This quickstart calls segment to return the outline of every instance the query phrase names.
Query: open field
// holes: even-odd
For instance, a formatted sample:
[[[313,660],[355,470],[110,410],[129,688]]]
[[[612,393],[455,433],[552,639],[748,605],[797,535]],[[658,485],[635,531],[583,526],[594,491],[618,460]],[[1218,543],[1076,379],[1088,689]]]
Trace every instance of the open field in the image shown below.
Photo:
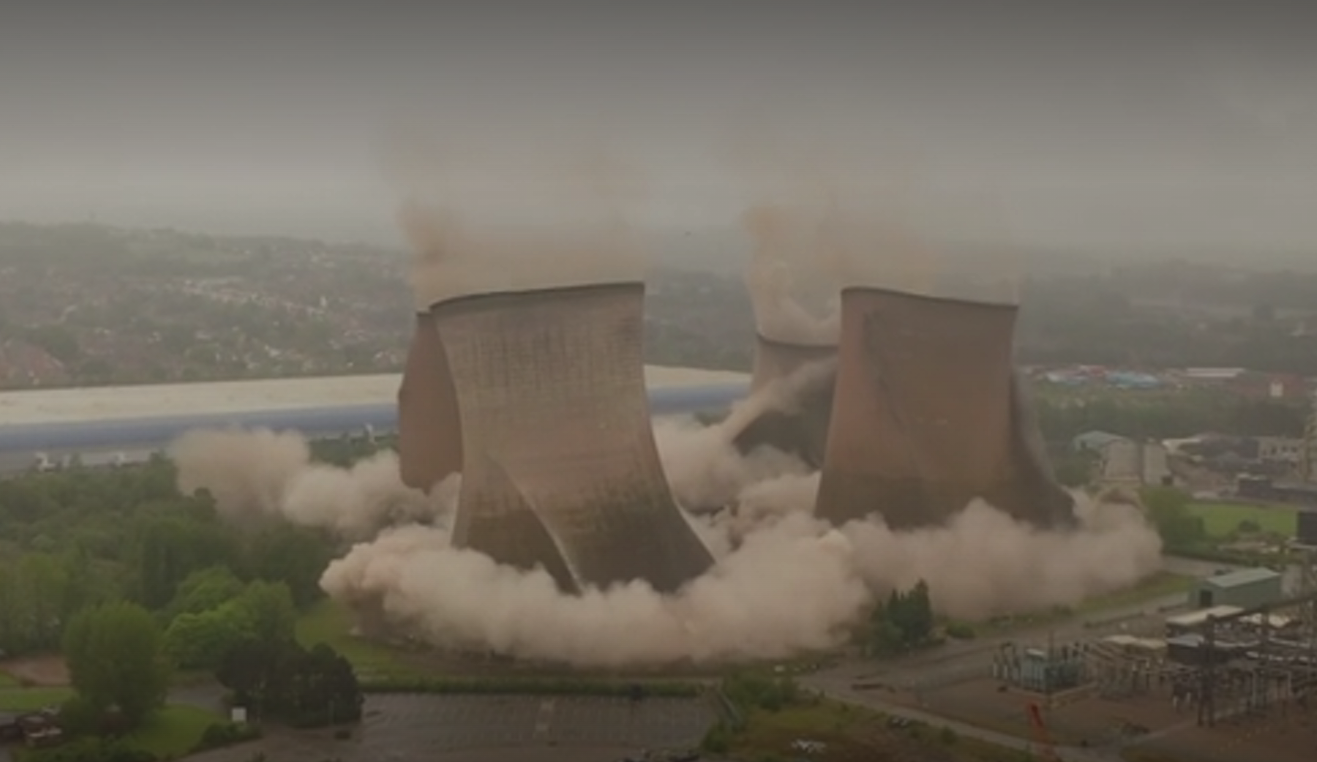
[[[148,751],[163,759],[177,758],[196,747],[207,727],[215,723],[225,721],[223,716],[194,706],[175,704],[165,707],[156,713],[126,739],[132,746]]]
[[[934,762],[1019,762],[1025,759],[1020,750],[1003,747],[917,722],[898,727],[883,713],[846,703],[825,699],[770,712],[757,709],[748,716],[745,729],[732,737],[728,755],[738,759],[809,759],[821,762],[868,762],[875,760]],[[792,747],[796,741],[816,741],[824,745],[821,750],[806,755]]]
[[[1296,509],[1288,507],[1275,507],[1230,503],[1208,502],[1194,502],[1189,504],[1188,509],[1193,515],[1202,519],[1207,533],[1214,538],[1223,538],[1236,531],[1241,523],[1247,521],[1258,525],[1263,532],[1292,536],[1295,530],[1296,518]]]
[[[65,688],[33,687],[29,688],[17,687],[0,687],[0,711],[17,712],[34,711],[45,707],[62,703],[72,695],[72,690]]]
[[[1194,585],[1195,577],[1162,571],[1153,574],[1132,587],[1088,599],[1073,607],[1064,607],[997,618],[972,624],[978,638],[1006,635],[1025,629],[1032,629],[1066,621],[1079,616],[1088,616],[1147,603],[1186,592]]]

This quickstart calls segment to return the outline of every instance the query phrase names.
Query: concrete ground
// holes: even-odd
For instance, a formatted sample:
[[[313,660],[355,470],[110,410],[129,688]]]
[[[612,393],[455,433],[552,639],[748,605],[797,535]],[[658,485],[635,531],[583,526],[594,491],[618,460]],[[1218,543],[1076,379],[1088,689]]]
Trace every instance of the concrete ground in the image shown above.
[[[334,740],[332,729],[301,732],[276,730],[257,742],[188,757],[195,762],[247,762],[257,751],[278,762],[321,762],[329,758],[343,762],[407,762],[425,760],[495,760],[611,762],[644,749],[695,747],[718,717],[713,707],[705,700],[649,698],[635,704],[625,699],[583,697],[452,696],[399,694],[368,696],[366,715],[350,740]]]

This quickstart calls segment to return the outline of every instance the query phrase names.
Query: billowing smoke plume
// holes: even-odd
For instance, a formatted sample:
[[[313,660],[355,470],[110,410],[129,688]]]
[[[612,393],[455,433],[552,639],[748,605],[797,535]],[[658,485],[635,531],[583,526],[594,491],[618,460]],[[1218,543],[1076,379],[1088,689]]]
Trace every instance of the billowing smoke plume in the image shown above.
[[[401,486],[387,454],[347,470],[308,463],[305,445],[292,436],[262,432],[210,432],[189,434],[172,448],[183,489],[207,488],[230,517],[280,516],[297,523],[329,528],[359,542],[326,570],[321,583],[331,596],[439,646],[487,649],[518,657],[593,667],[660,665],[676,662],[779,658],[840,643],[877,595],[926,579],[941,613],[967,617],[1074,602],[1085,596],[1127,585],[1158,568],[1160,543],[1134,508],[1082,503],[1080,531],[1069,534],[1039,532],[977,504],[944,528],[894,535],[878,523],[855,523],[834,531],[811,516],[817,476],[779,460],[785,470],[774,473],[768,453],[752,455],[750,464],[705,427],[661,425],[668,476],[678,494],[735,494],[736,510],[691,519],[720,551],[717,567],[673,596],[662,596],[640,583],[574,597],[560,594],[548,574],[500,567],[479,553],[451,548],[444,522],[418,523],[450,514],[456,494],[453,478],[428,499]],[[395,524],[367,540],[368,528]]]
[[[178,486],[185,495],[204,488],[211,494],[221,515],[242,525],[275,517],[302,526],[326,529],[347,540],[373,537],[381,528],[398,524],[429,523],[445,524],[460,478],[451,476],[428,496],[405,487],[400,480],[396,455],[386,450],[344,469],[312,462],[309,446],[299,435],[261,429],[251,430],[197,430],[183,435],[169,447],[168,454],[178,466]]]
[[[393,162],[407,164],[407,171],[392,173],[401,199],[397,220],[414,254],[411,282],[415,307],[423,311],[439,301],[469,294],[639,280],[643,279],[643,247],[625,215],[644,194],[642,179],[631,168],[596,150],[575,149],[568,145],[551,148],[528,146],[523,152],[511,152],[501,145],[494,155],[482,154],[477,146],[418,146],[414,144],[394,146]],[[471,163],[485,167],[486,171],[470,173]],[[461,164],[445,157],[462,156]]]

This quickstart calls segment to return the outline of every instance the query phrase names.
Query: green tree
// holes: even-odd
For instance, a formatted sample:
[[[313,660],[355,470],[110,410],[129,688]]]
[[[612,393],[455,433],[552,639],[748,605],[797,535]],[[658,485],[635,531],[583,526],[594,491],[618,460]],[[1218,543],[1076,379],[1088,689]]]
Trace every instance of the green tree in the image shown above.
[[[271,583],[258,580],[249,584],[240,597],[233,602],[237,611],[245,620],[254,638],[265,643],[281,643],[294,641],[297,612],[287,585],[283,583]]]
[[[1195,516],[1189,511],[1190,495],[1176,489],[1163,487],[1151,487],[1143,490],[1141,496],[1149,519],[1157,530],[1164,544],[1168,549],[1191,548],[1201,544],[1205,538],[1206,532],[1201,518]]]
[[[179,614],[170,624],[164,634],[164,647],[177,666],[190,669],[217,667],[226,655],[243,643],[254,639],[250,620],[233,601],[213,609],[197,613],[187,612]]]
[[[248,564],[251,574],[258,579],[286,584],[296,605],[304,606],[317,600],[324,595],[318,581],[332,557],[329,540],[314,531],[292,526],[283,525],[271,527],[253,538],[248,550]]]
[[[138,724],[164,703],[170,675],[169,665],[163,646],[163,636],[155,618],[145,609],[133,603],[118,602],[105,604],[82,611],[71,620],[65,631],[63,649],[72,684],[78,695],[97,711],[102,712],[116,706],[130,724]]]
[[[171,619],[183,614],[198,614],[215,609],[239,597],[244,591],[244,583],[227,566],[212,566],[191,573],[178,585],[173,599],[166,609],[166,618]]]

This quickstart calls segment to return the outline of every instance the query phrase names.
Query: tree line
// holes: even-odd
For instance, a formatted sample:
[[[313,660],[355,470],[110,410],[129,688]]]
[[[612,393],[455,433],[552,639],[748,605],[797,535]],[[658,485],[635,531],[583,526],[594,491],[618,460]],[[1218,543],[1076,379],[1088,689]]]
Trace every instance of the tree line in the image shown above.
[[[76,695],[61,708],[60,722],[69,737],[118,735],[141,724],[163,705],[173,676],[179,670],[211,672],[255,718],[303,726],[348,721],[361,716],[361,689],[348,661],[325,645],[306,649],[295,640],[298,611],[322,598],[318,578],[337,550],[334,540],[323,533],[273,520],[238,524],[222,520],[211,495],[178,493],[173,462],[159,456],[144,465],[115,469],[73,468],[57,472],[33,473],[0,482],[0,651],[9,656],[61,651]],[[312,455],[323,462],[350,462],[388,443],[346,439],[315,443]],[[49,751],[73,759],[85,748],[90,760],[111,753],[110,747],[90,742]]]

